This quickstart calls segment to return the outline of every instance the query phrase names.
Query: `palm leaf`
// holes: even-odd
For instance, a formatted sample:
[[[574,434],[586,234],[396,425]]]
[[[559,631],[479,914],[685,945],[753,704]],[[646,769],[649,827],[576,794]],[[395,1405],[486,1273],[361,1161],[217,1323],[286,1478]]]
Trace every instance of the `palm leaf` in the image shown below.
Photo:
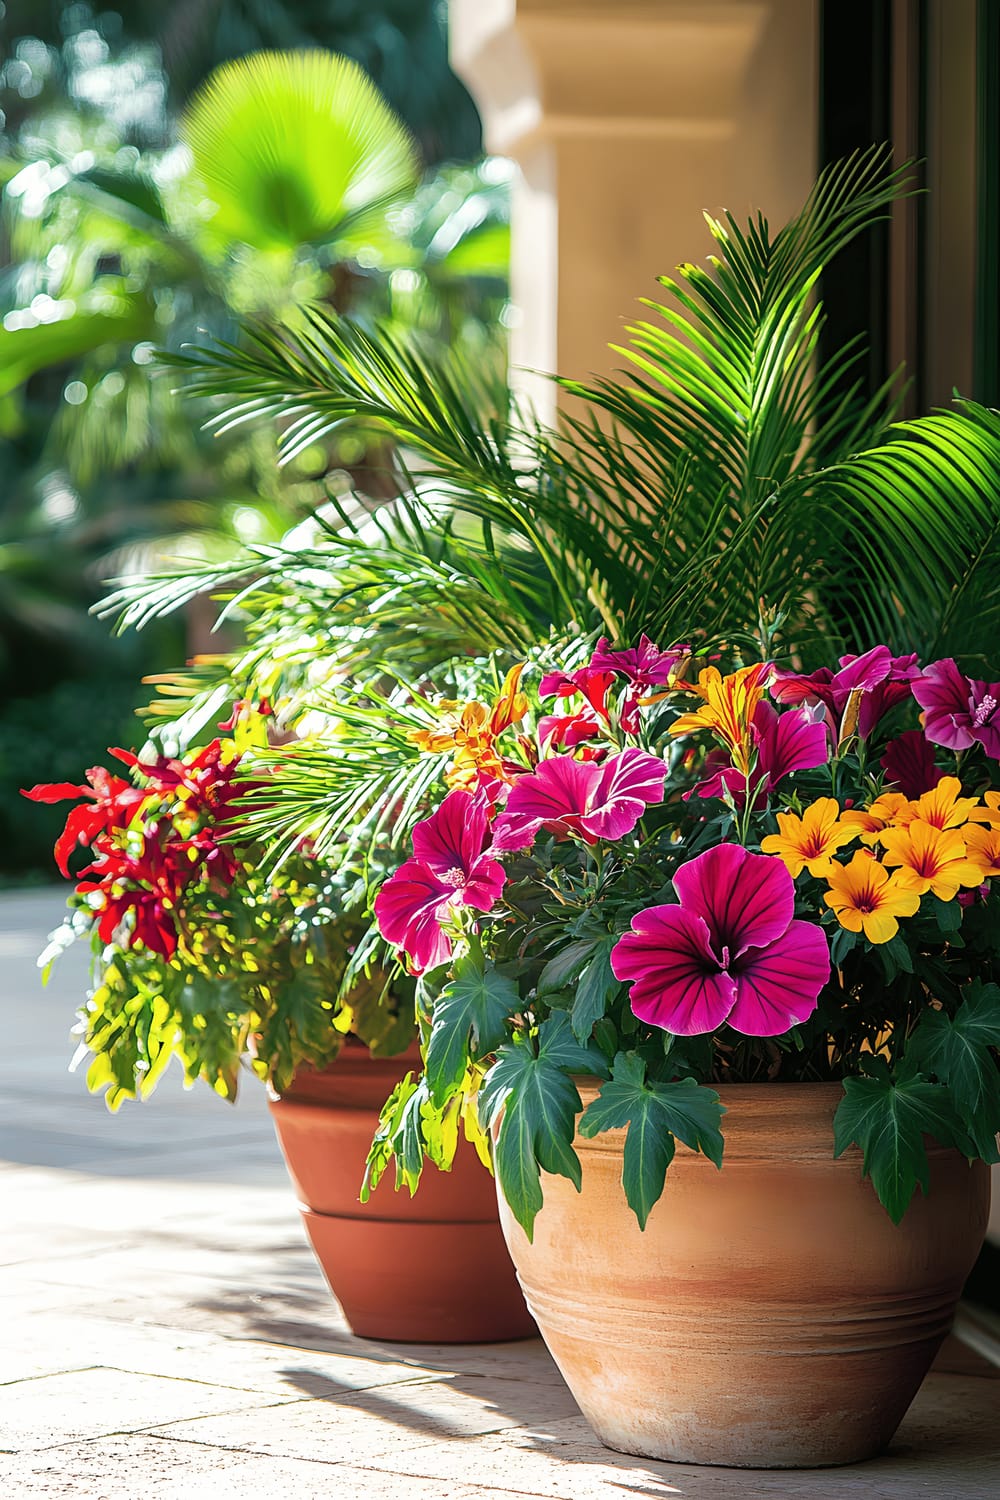
[[[825,414],[831,390],[859,353],[849,349],[836,367],[813,379],[822,315],[815,288],[826,261],[905,190],[905,172],[890,170],[884,153],[876,150],[825,173],[799,216],[773,237],[762,218],[741,229],[732,218],[710,223],[719,249],[710,271],[686,265],[664,283],[674,302],[650,305],[663,321],[636,323],[622,351],[636,372],[629,381],[567,385],[586,405],[584,417],[568,417],[560,433],[548,433],[517,411],[500,410],[455,360],[429,357],[388,329],[361,330],[314,308],[294,336],[259,326],[250,330],[247,347],[220,345],[182,357],[193,390],[223,403],[210,425],[219,432],[262,420],[278,423],[284,462],[346,425],[394,439],[405,459],[397,479],[405,505],[417,498],[410,472],[445,493],[452,508],[490,532],[513,537],[536,556],[554,621],[628,635],[643,627],[687,635],[695,621],[707,636],[735,635],[756,619],[761,594],[785,612],[790,649],[820,631],[839,639],[845,628],[815,593],[829,547],[809,518],[802,479],[847,456],[863,430],[869,437],[892,410],[888,390],[867,404],[844,399]],[[398,579],[404,559],[385,550],[384,567]],[[800,539],[790,548],[793,520]]]
[[[411,137],[361,68],[349,59],[321,51],[259,53],[219,66],[196,96],[182,120],[181,132],[192,152],[196,171],[216,209],[211,228],[229,242],[239,241],[263,250],[294,250],[304,244],[337,242],[342,255],[361,246],[390,244],[385,217],[387,209],[413,190],[418,175]]]
[[[255,326],[243,346],[219,345],[179,358],[193,391],[215,401],[214,431],[272,421],[285,460],[346,425],[394,442],[399,500],[370,527],[335,513],[293,567],[277,553],[247,564],[231,603],[249,609],[259,648],[277,619],[310,619],[361,673],[413,674],[466,652],[519,651],[549,628],[634,637],[645,628],[661,641],[725,639],[749,652],[772,649],[772,637],[757,626],[762,605],[780,615],[779,648],[803,660],[834,648],[864,650],[876,641],[929,654],[951,645],[974,607],[978,638],[1000,627],[1000,416],[968,403],[917,421],[896,423],[891,385],[865,402],[857,389],[833,400],[861,351],[850,347],[817,375],[816,361],[823,314],[816,288],[829,260],[906,189],[906,177],[876,150],[826,171],[798,217],[773,236],[766,222],[710,221],[717,250],[710,269],[685,265],[664,282],[668,300],[648,306],[659,321],[636,322],[620,352],[633,369],[627,380],[567,384],[580,403],[554,433],[498,400],[453,358],[431,357],[389,328],[362,330],[312,308],[294,333]],[[384,723],[400,706],[396,697],[377,711],[349,694],[329,715],[341,728],[328,744],[286,754],[280,774],[287,801],[258,815],[283,848],[306,832],[326,852],[357,827],[384,832],[389,808],[419,806],[426,766]],[[168,607],[188,585],[161,579],[123,599],[131,618]],[[382,712],[384,739],[370,739]]]

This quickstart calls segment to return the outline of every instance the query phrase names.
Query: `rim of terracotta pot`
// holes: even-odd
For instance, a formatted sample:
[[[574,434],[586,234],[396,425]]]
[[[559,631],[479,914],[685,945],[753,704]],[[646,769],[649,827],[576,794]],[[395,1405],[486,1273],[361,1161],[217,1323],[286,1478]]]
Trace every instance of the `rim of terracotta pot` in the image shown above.
[[[780,1143],[799,1160],[817,1159],[855,1170],[859,1151],[852,1145],[838,1158],[834,1158],[833,1118],[844,1094],[842,1082],[810,1082],[765,1082],[742,1084],[711,1084],[726,1110],[720,1126],[725,1140],[725,1163],[772,1159]],[[621,1150],[627,1134],[627,1126],[601,1132],[590,1139],[577,1134],[573,1147],[578,1151]],[[591,1075],[578,1075],[574,1077],[584,1108],[597,1096],[602,1082]],[[925,1143],[929,1155],[953,1155],[955,1150],[927,1137]],[[684,1159],[706,1160],[677,1140],[674,1164]]]

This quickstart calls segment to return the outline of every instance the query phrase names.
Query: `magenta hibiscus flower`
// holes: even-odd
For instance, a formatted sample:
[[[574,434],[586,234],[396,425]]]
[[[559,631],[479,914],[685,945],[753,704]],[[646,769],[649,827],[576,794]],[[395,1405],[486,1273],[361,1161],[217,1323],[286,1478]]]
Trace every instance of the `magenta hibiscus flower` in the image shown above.
[[[661,650],[653,644],[647,635],[643,634],[637,647],[611,651],[606,637],[600,637],[589,664],[591,669],[618,673],[625,677],[633,687],[642,690],[659,685],[666,685],[680,662],[690,656],[690,648],[685,646]]]
[[[754,806],[761,805],[783,778],[798,770],[811,769],[827,763],[830,753],[829,739],[821,710],[807,707],[788,710],[779,715],[771,705],[762,701],[755,710],[752,725],[752,732],[757,751],[757,765],[749,780],[758,788]],[[748,793],[747,777],[720,752],[721,764],[713,758],[714,752],[706,759],[706,768],[714,772],[684,797],[686,801],[692,794],[704,798],[720,798],[728,791],[737,806],[745,806]]]
[[[464,905],[485,912],[494,907],[505,882],[505,873],[493,854],[525,846],[533,838],[533,829],[524,830],[501,815],[491,829],[487,796],[459,790],[452,791],[432,815],[415,826],[413,833],[413,855],[384,883],[373,904],[381,936],[407,953],[414,974],[437,967],[450,956],[453,947],[441,924]]]
[[[914,697],[924,710],[924,731],[929,741],[957,751],[967,749],[978,741],[992,758],[1000,760],[1000,683],[990,684],[963,676],[953,659],[944,659],[928,665],[913,684]]]
[[[712,1032],[724,1022],[748,1036],[775,1036],[808,1018],[830,973],[829,947],[823,931],[813,924],[793,919],[795,886],[785,866],[773,857],[750,853],[739,845],[725,844],[713,847],[678,869],[672,881],[680,904],[650,907],[634,916],[631,930],[612,949],[611,966],[618,979],[629,983],[632,1010],[640,1019],[677,1035],[697,1035]]]
[[[507,815],[518,829],[530,824],[536,829],[544,825],[557,831],[575,833],[591,844],[602,838],[616,840],[632,832],[648,806],[662,801],[666,770],[663,760],[637,748],[629,748],[601,763],[577,761],[566,755],[543,760],[534,772],[522,777],[513,786],[506,805]]]
[[[914,653],[898,657],[891,657],[887,675],[865,691],[861,700],[858,723],[858,733],[862,739],[868,739],[883,717],[893,708],[911,696],[913,683],[921,671],[916,653]],[[848,655],[840,658],[841,670],[850,669],[863,658]]]
[[[888,647],[880,644],[861,656],[844,656],[840,658],[840,668],[836,673],[825,667],[807,675],[777,668],[770,690],[776,701],[789,705],[822,704],[828,713],[828,731],[834,743],[839,737],[839,728],[851,694],[860,689],[862,693],[857,727],[860,737],[868,738],[884,714],[908,696],[920,671],[915,655],[893,657]]]

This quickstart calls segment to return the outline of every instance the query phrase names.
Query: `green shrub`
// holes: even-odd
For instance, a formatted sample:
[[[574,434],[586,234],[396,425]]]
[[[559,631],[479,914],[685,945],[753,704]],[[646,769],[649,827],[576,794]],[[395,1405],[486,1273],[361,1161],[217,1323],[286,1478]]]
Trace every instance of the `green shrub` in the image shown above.
[[[108,745],[136,746],[146,738],[142,724],[134,717],[135,709],[148,700],[149,691],[133,678],[96,678],[62,682],[35,697],[12,699],[0,706],[0,878],[58,877],[52,857],[52,846],[65,822],[65,807],[34,804],[21,797],[20,791],[39,782],[81,782],[86,766],[106,763]]]

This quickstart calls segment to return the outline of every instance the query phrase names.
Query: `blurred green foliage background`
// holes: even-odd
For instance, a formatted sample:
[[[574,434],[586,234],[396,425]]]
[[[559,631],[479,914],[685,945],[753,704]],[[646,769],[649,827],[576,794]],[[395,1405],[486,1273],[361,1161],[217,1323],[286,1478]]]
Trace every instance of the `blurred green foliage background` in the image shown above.
[[[326,441],[279,470],[271,435],[208,438],[200,429],[201,412],[175,394],[176,376],[156,366],[155,349],[175,350],[194,337],[234,335],[236,317],[257,313],[292,319],[298,305],[312,299],[362,322],[378,315],[502,365],[507,263],[507,163],[482,158],[481,126],[472,99],[448,66],[444,5],[433,0],[144,0],[114,5],[0,0],[0,701],[0,878],[51,872],[50,848],[62,816],[23,802],[18,789],[39,780],[78,780],[84,767],[103,759],[106,746],[142,738],[132,710],[151,696],[140,677],[178,665],[192,649],[205,649],[210,608],[119,641],[87,611],[113,577],[181,558],[213,559],[249,540],[276,539],[335,490],[378,490],[378,457],[347,440]],[[319,49],[352,57],[376,83],[414,137],[420,172],[406,200],[386,210],[365,244],[343,226],[278,249],[266,222],[226,237],[206,217],[178,122],[218,65],[263,50]],[[309,190],[309,142],[288,140],[290,184]]]

